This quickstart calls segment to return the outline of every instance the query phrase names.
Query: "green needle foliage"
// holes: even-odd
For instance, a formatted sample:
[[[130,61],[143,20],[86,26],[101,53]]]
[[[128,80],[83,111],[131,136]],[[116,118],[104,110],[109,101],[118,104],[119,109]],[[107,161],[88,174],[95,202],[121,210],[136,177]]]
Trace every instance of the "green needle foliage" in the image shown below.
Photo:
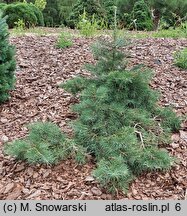
[[[16,67],[14,47],[10,45],[8,38],[9,36],[8,31],[8,27],[6,23],[6,18],[1,18],[1,14],[0,17],[0,103],[1,103],[5,101],[9,98],[9,93],[8,93],[13,87],[15,81],[14,72]]]
[[[30,132],[27,138],[19,140],[9,143],[5,146],[5,153],[14,156],[18,159],[27,161],[30,163],[40,163],[51,164],[56,163],[60,160],[63,160],[70,157],[75,159],[79,163],[85,163],[85,152],[86,152],[85,148],[76,144],[71,140],[65,137],[60,128],[56,125],[50,122],[42,123],[43,122],[38,122],[28,126]]]
[[[170,168],[174,161],[166,151],[158,147],[170,142],[171,132],[179,130],[180,124],[180,120],[176,117],[175,113],[168,109],[157,106],[158,98],[158,94],[150,88],[149,83],[152,76],[152,72],[141,65],[139,65],[127,70],[127,63],[124,59],[126,55],[120,50],[125,44],[123,40],[117,37],[117,33],[114,29],[113,41],[102,40],[98,42],[92,47],[94,56],[97,61],[95,65],[87,65],[87,69],[91,72],[91,77],[78,77],[65,83],[63,87],[68,91],[75,95],[79,95],[80,99],[80,103],[73,106],[73,111],[77,113],[79,117],[73,122],[72,126],[74,130],[74,142],[86,148],[91,154],[95,156],[98,163],[97,169],[93,172],[101,184],[109,190],[115,192],[117,188],[124,190],[133,177],[145,171],[166,170]]]

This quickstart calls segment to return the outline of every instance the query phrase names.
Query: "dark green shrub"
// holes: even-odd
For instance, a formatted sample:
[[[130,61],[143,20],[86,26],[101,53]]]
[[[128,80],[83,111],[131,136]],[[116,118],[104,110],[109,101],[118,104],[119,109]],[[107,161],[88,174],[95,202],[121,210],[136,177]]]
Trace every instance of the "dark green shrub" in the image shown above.
[[[117,5],[116,5],[118,9],[120,16],[121,17],[123,17],[123,14],[126,13],[130,13],[133,9],[133,7],[135,3],[137,0],[117,0],[116,3],[117,1]],[[106,0],[102,0],[104,1]]]
[[[0,11],[3,11],[7,4],[3,3],[0,3]]]
[[[39,122],[29,125],[30,132],[27,138],[15,141],[6,145],[5,146],[4,152],[15,157],[18,159],[27,161],[30,163],[43,163],[52,164],[57,162],[60,160],[65,159],[71,157],[75,158],[79,163],[83,163],[85,160],[85,149],[82,147],[77,145],[70,140],[65,137],[60,128],[56,125],[50,122],[44,123]]]
[[[122,21],[123,19],[123,23],[125,27],[129,27],[127,26],[132,22],[131,18],[131,14],[127,13],[124,13],[123,16]]]
[[[107,24],[108,28],[112,28],[114,23],[112,22],[114,22],[113,17],[114,6],[116,6],[116,1],[110,0],[101,0],[102,7],[105,9],[106,13],[106,20],[105,20]]]
[[[72,28],[75,28],[77,26],[79,19],[80,14],[83,14],[85,10],[88,17],[89,21],[92,21],[93,14],[95,18],[97,20],[103,21],[102,20],[104,19],[105,21],[106,17],[106,12],[101,6],[98,1],[94,0],[78,0],[78,1],[74,6],[67,21],[67,25]]]
[[[6,6],[3,12],[3,16],[9,15],[8,16],[7,21],[9,28],[13,28],[15,26],[15,22],[16,22],[19,20],[23,20],[27,28],[36,26],[37,25],[42,25],[43,23],[42,15],[38,8],[37,9],[34,5],[26,3],[13,3]]]
[[[66,25],[68,17],[69,17],[69,15],[71,12],[74,5],[77,1],[78,0],[60,0],[59,2],[58,0],[59,16],[61,22],[59,23],[62,24]]]
[[[134,5],[133,10],[132,10],[130,18],[131,18],[131,22],[129,26],[130,29],[143,30],[148,30],[148,31],[153,29],[153,22],[152,20],[150,11],[147,5],[144,0],[138,0]]]
[[[44,10],[43,9],[44,20],[45,26],[49,26],[53,27],[58,26],[61,24],[60,15],[60,13],[58,5],[58,0],[54,0],[52,1],[47,1],[47,4]]]
[[[95,65],[87,65],[87,69],[91,72],[91,76],[87,78],[79,77],[67,82],[63,86],[67,91],[80,96],[80,103],[73,106],[73,111],[77,113],[79,117],[73,122],[72,126],[74,130],[74,142],[88,149],[89,153],[96,157],[98,164],[97,168],[94,173],[95,176],[103,186],[107,188],[111,191],[116,191],[116,189],[120,189],[124,190],[133,177],[145,171],[166,170],[170,168],[174,163],[174,159],[170,157],[167,151],[159,148],[159,146],[164,146],[170,142],[171,132],[179,130],[180,126],[180,122],[173,111],[160,108],[157,104],[158,98],[158,94],[150,88],[149,83],[152,76],[151,71],[140,65],[136,66],[131,69],[127,69],[127,65],[124,60],[125,54],[120,51],[120,47],[124,45],[123,39],[117,37],[116,30],[112,41],[102,40],[92,47],[94,56],[97,61]]]
[[[39,8],[37,8],[34,4],[30,3],[29,5],[28,3],[29,8],[31,8],[37,19],[37,25],[40,26],[44,26],[44,18],[42,13]]]
[[[8,37],[8,27],[6,23],[6,18],[1,18],[0,16],[0,103],[1,103],[7,100],[9,97],[8,91],[12,89],[15,80],[14,73],[16,65],[15,60],[15,56],[14,47],[9,44]]]

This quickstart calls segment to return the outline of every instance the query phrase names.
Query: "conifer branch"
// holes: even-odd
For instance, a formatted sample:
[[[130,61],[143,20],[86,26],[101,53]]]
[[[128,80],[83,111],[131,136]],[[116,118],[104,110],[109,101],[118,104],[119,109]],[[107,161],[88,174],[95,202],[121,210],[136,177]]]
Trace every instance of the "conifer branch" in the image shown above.
[[[50,164],[46,157],[35,147],[33,146],[31,149],[37,150],[36,151],[44,160],[47,164]]]
[[[141,144],[142,148],[146,148],[145,147],[143,139],[142,133],[136,130],[135,129],[135,134],[136,132],[139,136],[141,141],[142,146]],[[137,126],[140,126],[141,127],[139,123],[135,124],[134,128],[136,129]]]
[[[142,133],[136,130],[135,129],[135,134],[136,132],[139,136],[141,141],[142,146],[141,144],[142,148],[145,148],[144,141],[143,140]]]

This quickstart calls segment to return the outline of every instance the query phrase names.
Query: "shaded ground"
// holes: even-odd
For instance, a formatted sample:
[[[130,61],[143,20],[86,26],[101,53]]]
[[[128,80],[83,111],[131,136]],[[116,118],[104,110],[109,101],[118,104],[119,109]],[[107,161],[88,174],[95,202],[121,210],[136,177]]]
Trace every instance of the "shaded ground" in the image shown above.
[[[53,166],[40,165],[34,166],[3,155],[2,148],[5,141],[24,137],[28,132],[26,126],[28,123],[39,120],[44,121],[52,121],[58,124],[64,132],[71,133],[71,129],[68,126],[68,122],[75,118],[69,107],[78,100],[57,86],[61,83],[79,74],[88,75],[88,73],[81,68],[86,62],[94,62],[89,47],[91,40],[79,38],[74,40],[74,46],[70,48],[62,50],[55,48],[56,37],[52,36],[48,37],[26,36],[28,37],[12,37],[11,42],[16,45],[17,51],[17,72],[16,70],[17,81],[15,90],[11,92],[11,100],[0,106],[0,199],[187,199],[187,120],[182,123],[180,133],[172,135],[172,142],[167,148],[171,154],[176,156],[179,160],[178,164],[170,171],[166,173],[152,173],[144,174],[134,181],[131,185],[127,196],[120,193],[115,196],[108,194],[105,190],[101,189],[96,181],[91,177],[91,173],[95,165],[92,158],[85,166],[79,166],[72,160],[63,161],[57,165]],[[152,87],[160,90],[162,94],[160,102],[162,106],[172,106],[179,115],[186,115],[187,111],[187,71],[181,70],[173,65],[173,52],[187,45],[187,40],[157,39],[145,39],[141,40],[136,40],[128,47],[130,66],[141,62],[155,70],[155,76],[151,84]]]

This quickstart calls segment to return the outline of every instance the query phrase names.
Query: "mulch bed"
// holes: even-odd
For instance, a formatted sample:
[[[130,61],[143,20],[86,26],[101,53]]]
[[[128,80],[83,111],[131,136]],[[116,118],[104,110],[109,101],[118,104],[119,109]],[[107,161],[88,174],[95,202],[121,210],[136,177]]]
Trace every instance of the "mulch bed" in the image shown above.
[[[0,105],[0,199],[19,199],[26,200],[33,199],[37,200],[46,199],[92,199],[97,200],[118,199],[134,199],[138,200],[142,199],[146,200],[151,199],[187,199],[187,119],[183,121],[180,131],[172,136],[172,142],[167,148],[170,153],[179,159],[177,165],[169,171],[164,173],[160,172],[145,173],[135,180],[130,186],[129,192],[125,195],[120,192],[116,195],[112,195],[101,189],[98,183],[91,175],[95,165],[92,157],[87,164],[80,166],[70,159],[53,166],[45,165],[31,165],[21,161],[16,161],[15,159],[3,154],[3,145],[5,141],[10,141],[26,136],[28,132],[26,124],[37,121],[51,121],[57,123],[65,133],[71,133],[71,129],[67,124],[76,117],[69,107],[78,100],[58,86],[59,84],[78,75],[82,75],[86,76],[90,74],[82,68],[85,63],[92,63],[94,62],[89,46],[94,41],[90,39],[78,38],[74,39],[74,43],[73,47],[61,50],[55,48],[56,36],[33,36],[15,37],[11,37],[11,43],[16,45],[17,68],[16,73],[17,80],[15,89],[11,93],[11,99],[4,104]],[[187,46],[187,39],[143,39],[139,40],[134,40],[123,52],[128,52],[129,62],[129,66],[136,64],[144,64],[156,72],[151,84],[152,88],[157,89],[161,92],[160,104],[163,106],[172,106],[179,116],[185,116],[187,112],[187,71],[180,69],[173,65],[173,52]]]

